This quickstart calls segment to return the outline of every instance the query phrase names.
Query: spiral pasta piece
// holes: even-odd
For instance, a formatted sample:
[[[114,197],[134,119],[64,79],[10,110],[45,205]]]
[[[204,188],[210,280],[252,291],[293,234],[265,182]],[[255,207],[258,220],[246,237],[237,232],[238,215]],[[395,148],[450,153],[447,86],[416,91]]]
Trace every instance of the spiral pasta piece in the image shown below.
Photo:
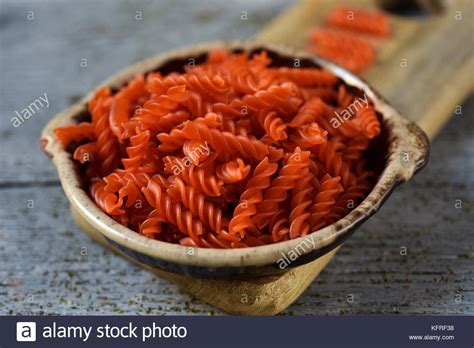
[[[217,208],[211,203],[207,202],[204,194],[196,191],[194,187],[186,185],[179,177],[175,177],[170,187],[166,192],[177,201],[181,202],[185,208],[189,209],[192,214],[197,217],[214,231],[219,233],[226,222],[223,218],[221,209]]]
[[[312,203],[310,196],[313,190],[311,183],[313,176],[309,169],[309,160],[308,162],[308,167],[304,168],[303,172],[304,174],[302,178],[297,181],[292,193],[291,210],[292,208],[289,218],[290,227],[289,230],[289,235],[291,239],[306,235],[310,229],[310,223],[307,221],[311,214],[308,209]]]
[[[196,166],[203,162],[208,158],[210,154],[210,150],[208,144],[204,142],[192,140],[188,140],[183,145],[183,153],[189,161],[190,161]]]
[[[219,103],[215,103],[213,107],[215,111],[219,111],[229,115],[233,115],[239,117],[249,114],[257,117],[262,110],[275,111],[279,114],[290,114],[296,111],[303,101],[295,96],[297,89],[293,82],[286,82],[279,85],[271,85],[266,89],[260,90],[253,94],[247,94],[240,98],[235,98],[229,104]]]
[[[357,113],[357,117],[361,120],[363,133],[367,138],[371,139],[377,136],[381,133],[380,122],[379,122],[375,113],[373,109],[369,107],[365,108],[359,109]]]
[[[258,140],[243,136],[233,134],[229,132],[224,132],[211,128],[204,122],[187,121],[184,126],[181,134],[185,139],[192,140],[206,141],[217,153],[220,159],[225,159],[230,155],[238,155],[244,158],[253,158],[260,160],[268,154],[268,149],[265,144]]]
[[[257,203],[261,202],[263,198],[262,192],[270,186],[270,178],[276,171],[278,166],[274,163],[270,163],[266,156],[256,167],[252,177],[248,182],[246,186],[246,190],[241,195],[239,204],[234,211],[233,217],[229,223],[229,233],[233,235],[238,234],[241,239],[245,236],[244,234],[245,230],[254,227],[251,217],[255,215],[257,211],[256,208]]]
[[[122,139],[123,130],[123,126],[129,119],[131,115],[131,110],[133,103],[146,94],[145,80],[143,75],[139,75],[113,97],[109,118],[110,127],[113,133],[118,139]]]
[[[330,175],[326,174],[322,179],[320,184],[318,186],[318,194],[314,198],[314,200],[310,210],[311,214],[309,220],[312,229],[318,229],[325,224],[325,219],[329,214],[332,208],[336,202],[335,198],[338,193],[342,190],[339,184],[341,177],[331,177]]]
[[[238,158],[234,161],[229,161],[225,163],[217,169],[216,173],[218,178],[226,184],[230,184],[235,183],[241,181],[247,177],[251,169],[250,165],[245,165],[244,161],[240,158]]]
[[[166,219],[167,222],[176,226],[179,230],[195,240],[196,240],[198,235],[202,235],[204,231],[201,220],[195,219],[190,211],[185,209],[179,204],[175,202],[164,192],[159,183],[152,177],[149,181],[147,187],[143,189],[144,194],[149,204],[156,209],[157,214],[161,217]]]
[[[284,209],[280,209],[270,220],[269,225],[269,229],[271,233],[271,237],[273,242],[278,242],[284,240],[289,240],[289,219],[288,215]]]
[[[118,166],[119,160],[119,149],[118,142],[113,133],[109,123],[109,117],[112,101],[110,89],[103,89],[99,90],[96,96],[94,97],[89,106],[89,111],[91,115],[96,140],[97,148],[96,154],[99,165],[99,173],[102,175],[106,175],[114,170]]]
[[[299,148],[296,148],[294,152],[288,158],[285,165],[280,169],[276,178],[272,180],[269,188],[264,191],[263,200],[257,205],[258,211],[254,218],[257,227],[261,229],[267,225],[272,215],[274,215],[278,210],[278,205],[287,199],[288,191],[294,188],[297,180],[301,179],[302,175],[302,169],[309,166],[309,161],[310,151],[303,151]]]
[[[215,95],[217,96],[229,93],[229,87],[225,79],[217,74],[213,76],[208,74],[194,72],[196,73],[182,74],[172,73],[165,77],[155,74],[148,77],[148,88],[151,93],[158,95],[166,93],[170,88],[184,85],[188,90],[196,92],[202,95]]]
[[[151,116],[149,117],[157,116],[161,116],[173,111],[176,110],[180,103],[183,103],[189,99],[190,97],[185,85],[177,85],[169,88],[166,93],[152,98],[143,104],[141,113],[144,117]]]
[[[295,146],[299,146],[303,149],[308,149],[312,148],[317,145],[324,144],[327,140],[327,131],[321,129],[317,123],[313,122],[313,123],[303,126],[299,129],[296,132],[291,138]]]
[[[184,110],[179,110],[155,117],[151,117],[146,114],[142,114],[141,109],[136,109],[134,116],[124,127],[125,127],[124,137],[129,138],[132,134],[136,133],[137,126],[140,130],[148,130],[152,132],[164,132],[168,133],[174,128],[190,118],[190,113]]]
[[[163,223],[167,222],[166,218],[160,215],[157,210],[153,210],[147,217],[140,225],[140,233],[147,237],[154,239],[158,239],[157,235],[161,234],[163,229]]]
[[[207,176],[204,170],[199,168],[198,169],[193,165],[190,166],[182,171],[181,176],[185,182],[192,186],[198,190],[204,193],[208,196],[213,197],[222,196],[222,191],[223,181],[217,178],[213,175]]]
[[[121,160],[126,170],[131,170],[135,169],[139,167],[144,157],[146,152],[146,148],[148,147],[150,140],[150,131],[144,131],[130,138],[131,146],[127,147],[126,151],[129,157]]]
[[[273,141],[277,142],[286,139],[288,136],[286,130],[287,126],[281,118],[277,117],[277,113],[273,111],[268,113],[265,112],[261,112],[259,119],[260,122],[267,134],[271,137]]]
[[[342,156],[336,151],[335,146],[333,142],[329,140],[315,146],[314,150],[316,150],[317,158],[324,163],[327,172],[334,176],[340,176],[344,187],[348,187],[354,185],[356,181],[356,177],[351,171],[347,163],[343,161]]]
[[[125,212],[125,211],[117,209],[117,202],[118,198],[114,193],[108,192],[105,189],[106,182],[102,179],[92,179],[90,187],[90,193],[92,197],[96,203],[102,210],[111,215],[117,215]]]
[[[161,133],[156,136],[160,142],[159,149],[164,152],[173,152],[179,149],[185,144],[187,140],[199,140],[197,139],[188,139],[184,133],[183,127],[173,129],[168,133]],[[221,126],[221,117],[214,113],[209,113],[204,117],[199,117],[192,121],[196,123],[202,123],[208,127],[215,128]]]
[[[95,142],[91,142],[93,143],[89,143],[83,144],[77,147],[73,155],[73,159],[81,163],[82,164],[89,162],[93,162],[94,160],[94,156],[97,150],[97,146]]]
[[[357,178],[357,182],[353,185],[342,192],[339,196],[328,217],[328,222],[333,222],[343,217],[362,201],[365,197],[368,191],[371,189],[372,185],[369,180],[369,172],[365,172]]]
[[[78,142],[82,141],[86,139],[93,140],[95,139],[94,129],[92,124],[87,122],[82,122],[81,124],[68,126],[58,127],[54,130],[54,132],[58,140],[62,142],[67,145],[73,142]]]
[[[305,103],[289,124],[289,127],[295,128],[303,126],[305,124],[316,122],[321,118],[325,118],[328,112],[328,108],[326,104],[319,98],[312,98]]]

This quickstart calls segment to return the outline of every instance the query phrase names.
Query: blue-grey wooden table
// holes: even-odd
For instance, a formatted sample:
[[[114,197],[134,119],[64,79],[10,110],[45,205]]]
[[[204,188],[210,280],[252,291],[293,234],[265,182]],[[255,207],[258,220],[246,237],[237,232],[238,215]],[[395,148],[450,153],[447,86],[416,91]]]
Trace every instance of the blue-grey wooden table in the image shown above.
[[[48,120],[113,73],[135,61],[172,48],[201,41],[250,37],[290,3],[282,0],[270,1],[247,0],[236,2],[212,0],[204,1],[90,1],[20,1],[0,0],[0,314],[222,314],[218,310],[191,298],[175,286],[107,251],[95,244],[74,225],[54,168],[37,146],[40,130]],[[461,115],[455,115],[433,143],[429,165],[416,178],[396,191],[383,208],[348,241],[320,276],[284,314],[313,315],[392,313],[417,314],[474,313],[473,247],[474,156],[473,123],[474,101],[472,97],[462,105]],[[46,92],[48,101],[18,127],[14,127],[11,118]]]

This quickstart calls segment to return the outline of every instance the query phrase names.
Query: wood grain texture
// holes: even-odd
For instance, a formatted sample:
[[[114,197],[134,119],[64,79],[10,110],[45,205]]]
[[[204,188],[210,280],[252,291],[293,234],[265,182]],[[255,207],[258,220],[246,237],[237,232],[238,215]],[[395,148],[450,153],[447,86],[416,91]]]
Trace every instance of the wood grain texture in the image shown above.
[[[175,1],[145,2],[57,2],[53,10],[43,2],[6,2],[1,11],[1,55],[0,142],[1,146],[0,201],[0,314],[222,314],[218,310],[192,298],[167,281],[123,260],[94,243],[75,226],[69,214],[67,201],[58,183],[54,168],[35,145],[43,124],[77,97],[120,68],[157,52],[193,42],[225,38],[244,38],[254,34],[285,5],[283,1],[262,2],[246,1],[238,4],[218,1],[208,2],[208,10],[203,10],[196,1],[178,5]],[[422,173],[395,193],[379,213],[354,235],[317,279],[284,314],[320,315],[339,314],[401,313],[405,314],[474,313],[474,275],[472,269],[473,253],[471,227],[473,223],[472,205],[474,201],[472,119],[474,102],[472,98],[463,107],[463,114],[454,118],[433,144],[431,161]],[[46,91],[52,102],[49,110],[43,110],[16,130],[9,122],[13,112]],[[35,10],[36,22],[25,22],[25,12]],[[143,11],[144,19],[139,23],[132,21],[136,11]],[[454,87],[445,93],[453,99],[461,99]],[[88,57],[88,68],[82,70],[79,65],[81,57]],[[248,11],[249,21],[240,21],[241,11]],[[455,209],[456,199],[462,200],[462,209]],[[407,256],[400,255],[401,247],[407,247]],[[34,208],[28,208],[31,199],[34,203]],[[168,35],[149,35],[154,32]]]

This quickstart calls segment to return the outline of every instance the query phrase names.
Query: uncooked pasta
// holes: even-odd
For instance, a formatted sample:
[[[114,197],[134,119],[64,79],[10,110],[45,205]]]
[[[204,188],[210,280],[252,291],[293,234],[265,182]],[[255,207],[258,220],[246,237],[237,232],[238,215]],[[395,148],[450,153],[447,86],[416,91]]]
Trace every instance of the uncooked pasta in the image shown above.
[[[334,62],[354,72],[361,73],[374,65],[376,59],[375,48],[371,37],[382,38],[386,38],[390,36],[391,32],[391,28],[388,14],[384,13],[385,12],[345,6],[337,6],[330,11],[325,18],[325,22],[328,27],[316,27],[311,30],[309,37],[309,45],[308,50],[316,54]]]
[[[88,104],[89,121],[61,127],[54,130],[58,140],[69,150],[80,169],[91,198],[100,209],[123,225],[149,238],[188,246],[210,248],[237,248],[258,246],[297,238],[314,232],[342,218],[361,202],[373,186],[376,177],[366,164],[366,152],[372,139],[380,134],[381,126],[370,100],[349,88],[331,72],[314,67],[275,66],[265,50],[252,55],[217,49],[208,53],[206,61],[201,64],[186,66],[179,72],[164,73],[154,72],[138,76],[114,93],[107,87],[99,88]]]

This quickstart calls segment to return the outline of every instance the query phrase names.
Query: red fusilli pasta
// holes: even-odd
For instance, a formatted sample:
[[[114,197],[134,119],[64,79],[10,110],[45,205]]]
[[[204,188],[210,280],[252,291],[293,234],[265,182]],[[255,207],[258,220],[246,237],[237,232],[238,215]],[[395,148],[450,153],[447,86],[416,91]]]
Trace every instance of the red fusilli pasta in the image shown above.
[[[209,51],[207,61],[199,65],[184,67],[184,73],[173,72],[166,75],[158,72],[138,76],[114,94],[106,87],[99,89],[88,105],[90,121],[57,128],[55,132],[58,141],[62,142],[84,173],[90,196],[99,208],[118,222],[149,238],[193,247],[216,248],[234,248],[258,246],[293,239],[315,231],[341,218],[359,203],[371,188],[375,177],[366,167],[366,152],[372,139],[380,134],[381,126],[370,100],[364,105],[356,102],[360,96],[353,93],[331,72],[315,68],[274,67],[267,53],[261,52],[250,56],[246,53],[235,54],[222,50]]]
[[[326,18],[327,24],[331,26],[372,34],[385,37],[390,35],[390,27],[388,15],[380,11],[361,9],[363,8],[353,8],[345,6],[339,6],[331,11]]]
[[[375,63],[375,49],[372,41],[367,40],[367,36],[372,35],[379,37],[388,37],[391,32],[388,14],[381,11],[363,9],[344,6],[338,6],[329,12],[326,18],[326,24],[331,28],[314,28],[311,33],[309,39],[310,43],[308,50],[317,54],[327,59],[331,60],[348,69],[355,72],[363,72]]]

